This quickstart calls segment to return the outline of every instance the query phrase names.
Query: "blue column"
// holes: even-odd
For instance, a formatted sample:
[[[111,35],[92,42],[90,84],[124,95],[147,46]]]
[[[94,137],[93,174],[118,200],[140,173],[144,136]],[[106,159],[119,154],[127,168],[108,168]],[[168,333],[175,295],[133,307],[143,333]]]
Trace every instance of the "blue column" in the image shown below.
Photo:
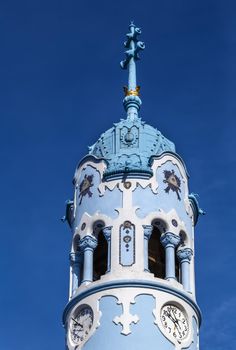
[[[170,232],[167,232],[161,236],[161,242],[165,249],[165,269],[166,273],[165,275],[165,279],[176,279],[175,272],[175,249],[178,245],[180,242],[180,237]]]
[[[107,270],[106,273],[109,272],[110,272],[111,266],[111,236],[112,226],[107,227],[103,228],[103,233],[107,241],[108,247],[107,266]]]
[[[182,248],[184,249],[179,249],[177,252],[177,256],[179,260],[181,267],[181,283],[182,283],[184,288],[187,292],[191,292],[190,289],[190,263],[193,253],[192,249],[188,248]]]
[[[93,280],[93,252],[97,245],[97,240],[95,237],[89,236],[85,236],[84,238],[80,240],[79,245],[80,249],[84,252],[84,256],[83,275],[83,281],[81,282],[92,282]]]
[[[151,236],[153,230],[153,226],[151,225],[143,225],[144,233],[144,271],[150,272],[149,271],[149,269],[148,264],[149,266],[148,259],[148,246],[149,240]]]
[[[72,279],[71,292],[72,296],[75,294],[76,290],[79,286],[81,279],[81,274],[80,276],[81,268],[82,258],[80,252],[75,252],[77,253],[72,252],[71,254],[70,252],[70,263],[71,267]]]

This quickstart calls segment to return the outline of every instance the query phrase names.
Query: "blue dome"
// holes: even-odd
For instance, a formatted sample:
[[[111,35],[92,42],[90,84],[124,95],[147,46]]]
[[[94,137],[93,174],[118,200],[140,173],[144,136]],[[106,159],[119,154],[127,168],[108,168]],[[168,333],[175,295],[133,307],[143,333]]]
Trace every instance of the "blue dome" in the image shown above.
[[[152,173],[150,166],[150,157],[153,156],[162,154],[164,152],[175,152],[175,145],[161,134],[161,132],[144,122],[139,118],[132,120],[128,118],[117,123],[110,129],[103,133],[96,143],[93,146],[89,147],[89,154],[90,154],[98,158],[102,158],[106,159],[108,166],[106,170],[105,177],[123,174],[132,175],[141,173],[149,177]]]

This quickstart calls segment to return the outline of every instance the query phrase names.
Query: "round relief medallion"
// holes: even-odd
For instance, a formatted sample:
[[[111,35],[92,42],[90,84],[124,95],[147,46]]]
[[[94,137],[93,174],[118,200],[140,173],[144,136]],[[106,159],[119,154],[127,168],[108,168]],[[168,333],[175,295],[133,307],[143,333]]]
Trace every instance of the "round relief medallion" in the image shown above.
[[[85,229],[86,225],[86,223],[83,223],[81,226],[81,230],[83,231]]]
[[[172,220],[172,224],[175,228],[176,227],[178,226],[178,222],[174,219]]]
[[[131,187],[131,182],[127,181],[125,183],[124,181],[124,186],[127,190],[128,189]]]

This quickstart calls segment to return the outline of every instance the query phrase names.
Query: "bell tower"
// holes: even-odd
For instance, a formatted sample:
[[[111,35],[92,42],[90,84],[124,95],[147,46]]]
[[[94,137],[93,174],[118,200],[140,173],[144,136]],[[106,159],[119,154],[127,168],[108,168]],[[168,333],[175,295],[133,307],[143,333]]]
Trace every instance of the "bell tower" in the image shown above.
[[[65,218],[68,222],[72,232],[72,242],[70,256],[70,284],[69,301],[63,313],[63,321],[66,332],[66,350],[128,350],[159,349],[164,350],[199,349],[199,329],[201,321],[201,314],[195,298],[194,259],[194,227],[201,212],[195,195],[189,194],[188,183],[188,175],[184,162],[175,150],[175,145],[162,135],[160,131],[145,123],[139,116],[141,101],[139,94],[140,88],[136,82],[136,62],[139,58],[139,53],[146,47],[138,38],[142,31],[131,22],[125,43],[125,58],[121,63],[121,69],[128,69],[128,84],[123,102],[127,117],[114,124],[112,128],[103,133],[96,143],[89,148],[89,152],[79,163],[76,169],[73,182],[75,189],[73,200],[67,202]]]

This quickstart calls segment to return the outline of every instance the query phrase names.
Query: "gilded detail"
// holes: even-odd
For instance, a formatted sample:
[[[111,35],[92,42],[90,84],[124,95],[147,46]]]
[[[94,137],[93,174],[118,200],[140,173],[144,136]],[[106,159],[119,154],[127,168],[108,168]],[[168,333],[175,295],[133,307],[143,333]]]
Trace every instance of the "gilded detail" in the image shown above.
[[[136,86],[135,90],[128,90],[127,86],[125,86],[124,89],[125,96],[139,96],[140,94],[139,95],[140,90],[140,86]]]

